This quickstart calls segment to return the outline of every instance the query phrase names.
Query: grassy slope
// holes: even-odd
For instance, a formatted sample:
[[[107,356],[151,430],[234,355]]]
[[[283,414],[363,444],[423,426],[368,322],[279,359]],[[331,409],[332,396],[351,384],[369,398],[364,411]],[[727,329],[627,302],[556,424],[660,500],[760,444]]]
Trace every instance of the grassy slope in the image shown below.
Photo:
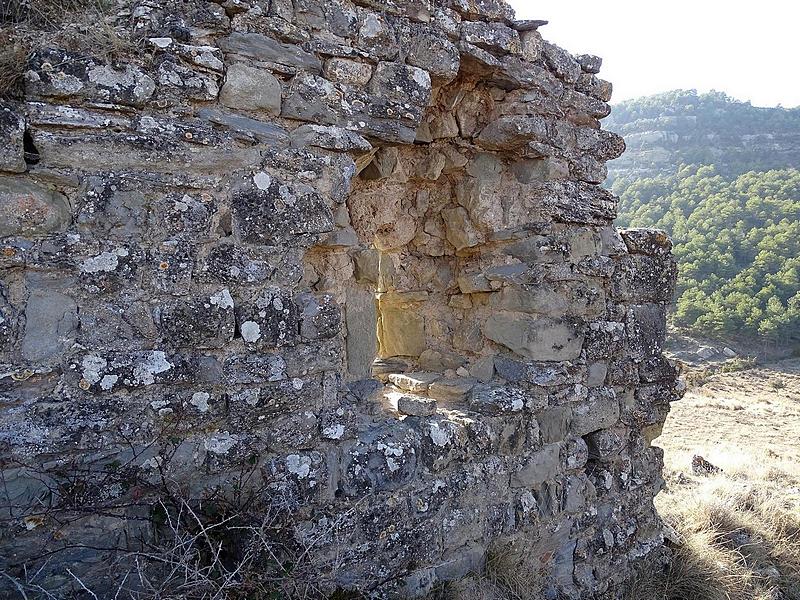
[[[674,405],[663,434],[656,442],[665,449],[667,490],[657,497],[657,504],[666,521],[676,529],[680,540],[675,549],[675,558],[669,572],[653,571],[645,574],[630,596],[631,600],[800,600],[800,360],[780,362],[770,367],[716,375],[703,385],[690,391],[682,401]],[[699,454],[724,471],[716,475],[699,476],[692,473],[691,462],[693,454]]]

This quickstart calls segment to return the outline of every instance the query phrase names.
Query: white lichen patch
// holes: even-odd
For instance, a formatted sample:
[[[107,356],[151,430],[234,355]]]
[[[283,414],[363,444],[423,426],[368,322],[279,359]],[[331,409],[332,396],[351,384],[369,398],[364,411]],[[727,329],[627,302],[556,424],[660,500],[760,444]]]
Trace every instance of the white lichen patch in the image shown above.
[[[120,257],[128,256],[128,251],[124,248],[119,248],[110,252],[103,252],[97,256],[86,259],[81,263],[81,271],[87,273],[107,272],[114,271],[118,266]]]
[[[265,172],[261,171],[254,175],[253,180],[257,188],[261,190],[267,190],[270,186],[272,182],[272,178]]]
[[[261,336],[260,328],[259,324],[253,321],[246,321],[241,324],[240,329],[242,337],[246,342],[253,343],[257,341]]]
[[[400,463],[394,459],[403,456],[404,450],[402,446],[391,443],[378,443],[377,448],[383,451],[389,471],[394,472],[400,469]]]
[[[306,456],[302,456],[295,454],[291,454],[286,457],[286,467],[289,472],[297,476],[298,478],[303,479],[309,476],[311,468],[311,459]]]
[[[82,367],[82,377],[90,384],[98,383],[101,379],[101,373],[107,366],[107,362],[104,358],[94,355],[88,355],[83,358],[81,365]]]
[[[206,451],[219,455],[227,454],[238,442],[237,436],[231,434],[226,431],[223,431],[205,440],[204,445]]]
[[[100,381],[100,386],[102,390],[111,390],[119,378],[119,375],[109,374],[104,376]]]
[[[164,49],[168,47],[173,43],[173,39],[170,37],[153,37],[148,39],[149,42],[159,48]]]
[[[205,413],[210,409],[209,404],[210,394],[206,392],[195,392],[192,396],[190,400],[190,404],[196,407],[201,413]]]
[[[166,354],[162,351],[150,351],[143,359],[135,365],[133,372],[134,382],[144,385],[149,385],[155,382],[155,375],[167,371],[175,365],[166,360]]]
[[[345,432],[345,426],[342,424],[336,424],[323,428],[322,432],[322,436],[326,438],[336,440],[341,439]]]
[[[538,504],[535,498],[531,492],[526,490],[520,498],[520,503],[523,513],[523,514],[527,514],[534,510],[538,509]]]
[[[439,423],[433,422],[430,425],[430,430],[429,434],[431,439],[436,446],[443,447],[449,443],[451,438],[451,433],[445,427],[441,427]]]
[[[303,388],[304,384],[303,380],[298,378],[293,378],[292,381],[292,386],[294,390],[299,391]]]
[[[234,302],[232,297],[228,289],[224,288],[210,297],[210,301],[212,305],[218,306],[224,309],[229,309],[234,307]]]

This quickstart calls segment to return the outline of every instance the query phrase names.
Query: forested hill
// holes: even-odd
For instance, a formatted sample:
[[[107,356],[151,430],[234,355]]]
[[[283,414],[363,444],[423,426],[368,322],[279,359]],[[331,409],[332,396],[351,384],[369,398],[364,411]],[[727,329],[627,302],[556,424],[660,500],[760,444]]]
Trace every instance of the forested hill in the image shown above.
[[[610,115],[604,122],[604,127],[624,136],[628,149],[623,156],[609,164],[609,181],[624,177],[635,178],[674,173],[681,164],[715,165],[720,176],[735,176],[750,171],[761,171],[800,166],[800,107],[791,109],[754,107],[749,103],[737,101],[720,92],[700,94],[693,90],[678,90],[615,104]]]
[[[603,126],[624,135],[628,148],[623,157],[609,164],[609,185],[621,198],[618,223],[623,226],[656,227],[666,230],[673,238],[679,270],[676,304],[671,317],[673,325],[705,336],[767,340],[800,345],[800,127],[800,109],[758,108],[717,93],[699,95],[693,91],[674,91],[617,105]]]
[[[769,340],[780,343],[800,344],[800,171],[793,169],[751,172],[735,177],[723,177],[714,166],[684,167],[673,175],[642,178],[629,183],[619,180],[614,184],[615,191],[621,195],[619,224],[662,228],[672,235],[679,266],[676,306],[672,316],[672,324],[702,335]]]

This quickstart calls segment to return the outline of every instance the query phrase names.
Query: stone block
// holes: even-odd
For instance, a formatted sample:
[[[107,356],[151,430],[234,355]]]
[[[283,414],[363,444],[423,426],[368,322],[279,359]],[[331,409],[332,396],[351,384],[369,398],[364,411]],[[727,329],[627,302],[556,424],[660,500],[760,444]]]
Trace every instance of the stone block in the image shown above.
[[[369,85],[370,92],[377,95],[395,102],[411,104],[422,107],[426,107],[430,100],[431,94],[431,82],[430,75],[424,70],[416,67],[387,62],[379,62]]]
[[[469,215],[465,209],[461,207],[442,210],[442,215],[445,224],[447,240],[459,251],[481,245],[484,241],[484,236],[470,220]]]
[[[576,59],[584,73],[596,74],[599,73],[603,62],[601,57],[587,54],[583,54],[576,57]]]
[[[489,123],[480,133],[476,139],[477,145],[490,150],[513,150],[521,148],[531,142],[545,142],[549,140],[547,121],[541,116],[511,115],[501,117]]]
[[[325,233],[334,230],[333,215],[326,201],[312,187],[302,184],[288,185],[278,179],[262,171],[253,176],[253,184],[233,191],[231,203],[234,229],[242,240],[247,242],[275,245],[288,237],[306,234]]]
[[[495,357],[490,355],[470,363],[468,371],[469,370],[470,375],[482,383],[486,383],[492,380],[495,370]]]
[[[547,444],[540,450],[534,453],[521,464],[511,475],[511,486],[518,488],[537,488],[545,482],[554,479],[561,471],[560,444]]]
[[[304,293],[295,298],[300,311],[300,333],[303,338],[310,341],[315,340],[332,338],[338,335],[341,330],[342,320],[341,310],[334,297],[329,294],[314,295],[309,293]]]
[[[152,97],[156,87],[154,80],[137,66],[132,64],[120,64],[113,67],[105,64],[100,60],[82,53],[74,53],[59,49],[50,48],[35,51],[28,60],[28,71],[25,78],[26,96],[31,97],[41,96],[59,98],[70,97],[140,107]]]
[[[544,361],[552,361],[573,360],[579,356],[583,345],[584,335],[580,328],[568,322],[554,320],[547,318],[533,318],[526,315],[509,313],[498,313],[489,317],[483,328],[484,334],[487,338],[508,348],[520,355],[533,360]]]
[[[406,415],[420,417],[427,417],[436,413],[437,403],[435,399],[416,396],[407,396],[403,395],[397,400],[398,408],[398,412]]]
[[[406,60],[411,65],[424,69],[437,84],[443,84],[452,81],[458,73],[460,62],[460,55],[457,47],[446,38],[438,34],[427,31],[416,32],[411,39]]]
[[[547,444],[557,443],[563,441],[569,433],[572,416],[572,409],[568,406],[557,406],[546,409],[536,415],[539,426],[542,441]]]
[[[494,285],[481,273],[472,273],[474,274],[463,275],[457,278],[457,283],[462,294],[471,294],[481,292],[488,292],[493,291],[500,285],[496,283]]]
[[[427,392],[430,385],[441,378],[441,374],[433,372],[425,372],[417,371],[417,372],[394,374],[389,375],[389,381],[399,388],[408,392],[421,393]]]
[[[31,362],[38,362],[59,358],[64,351],[72,346],[78,325],[78,308],[75,301],[68,293],[75,285],[75,281],[71,279],[55,278],[31,272],[27,277],[26,282],[29,293],[25,310],[25,326],[21,344],[21,354],[24,359]]]
[[[297,147],[309,146],[342,152],[369,152],[373,146],[363,137],[355,133],[339,127],[309,124],[305,124],[292,131],[290,136],[292,146]]]
[[[509,386],[478,384],[471,389],[469,396],[469,405],[471,409],[491,416],[521,412],[526,406],[527,397],[522,390]]]
[[[295,344],[299,336],[300,322],[300,312],[299,308],[288,291],[267,288],[254,301],[237,304],[236,309],[236,318],[239,334],[246,343],[260,349],[276,348]]]
[[[233,338],[235,329],[234,302],[227,287],[207,297],[186,301],[177,301],[161,308],[159,318],[159,328],[166,345],[173,348],[221,348]]]
[[[625,329],[625,341],[630,357],[634,359],[643,359],[658,355],[662,351],[663,343],[666,333],[666,310],[662,305],[654,304],[645,304],[630,306],[626,316]]]
[[[379,310],[378,329],[378,336],[380,347],[380,353],[381,357],[402,356],[419,356],[427,347],[426,343],[424,318],[414,308],[406,308],[381,301]]]
[[[378,353],[377,326],[377,307],[374,293],[355,286],[348,286],[346,293],[345,311],[347,367],[349,375],[355,379],[361,379],[370,376],[372,364]]]
[[[467,21],[461,24],[461,35],[463,41],[488,51],[497,56],[508,54],[520,54],[523,50],[518,32],[501,23],[486,23],[478,21]]]
[[[670,303],[673,298],[677,276],[677,263],[670,257],[664,257],[641,255],[622,256],[617,262],[612,285],[612,292],[617,299],[624,301]]]
[[[558,317],[566,315],[570,304],[568,299],[563,292],[555,289],[551,286],[543,284],[534,286],[509,286],[502,289],[497,306],[500,310],[533,314],[539,314],[554,317]]]
[[[271,115],[279,115],[281,108],[281,86],[278,80],[269,71],[237,63],[230,66],[227,70],[225,82],[222,87],[219,98],[221,103],[229,108],[252,111],[262,111]]]
[[[67,227],[71,220],[71,208],[66,196],[21,177],[0,177],[0,238],[13,235],[36,236],[62,230]]]
[[[608,370],[608,363],[604,361],[597,361],[589,364],[586,383],[587,387],[599,387],[605,384],[606,377]]]
[[[329,80],[357,86],[366,86],[373,74],[373,68],[370,64],[346,58],[332,58],[325,62],[324,75]]]
[[[595,388],[590,394],[588,401],[574,403],[572,413],[571,430],[576,435],[582,436],[601,429],[607,429],[615,425],[620,417],[620,407],[619,402],[612,388]]]
[[[428,391],[430,397],[447,402],[457,403],[466,401],[471,391],[476,386],[476,380],[472,378],[460,377],[454,378],[442,378],[435,381],[430,384]]]
[[[6,106],[0,103],[0,137],[4,142],[0,149],[0,171],[16,173],[23,173],[27,167],[24,156],[24,144],[25,120]]]
[[[281,42],[271,37],[257,33],[247,33],[235,32],[218,40],[217,45],[227,54],[234,54],[259,61],[277,64],[313,73],[320,73],[322,69],[321,63],[316,56],[303,50],[298,46]]]
[[[629,252],[633,254],[642,254],[654,256],[666,256],[672,251],[672,240],[664,231],[660,230],[637,228],[630,228],[628,229],[620,229],[619,232],[627,247]]]

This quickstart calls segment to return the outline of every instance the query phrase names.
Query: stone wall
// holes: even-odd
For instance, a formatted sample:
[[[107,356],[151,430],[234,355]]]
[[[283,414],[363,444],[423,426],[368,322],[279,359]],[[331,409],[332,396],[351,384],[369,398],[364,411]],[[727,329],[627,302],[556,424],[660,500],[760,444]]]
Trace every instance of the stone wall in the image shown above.
[[[112,60],[54,47],[37,47],[28,60],[24,98],[6,100],[0,111],[0,440],[3,512],[0,569],[20,578],[24,563],[49,590],[76,588],[76,578],[110,590],[122,573],[108,570],[107,549],[151,528],[148,518],[161,482],[176,484],[193,502],[248,485],[290,507],[292,536],[319,565],[319,587],[414,598],[484,566],[488,552],[509,551],[543,585],[545,598],[595,598],[627,579],[633,564],[662,547],[663,534],[652,500],[661,486],[661,449],[651,446],[678,391],[675,370],[660,354],[676,270],[663,233],[613,228],[617,199],[602,187],[606,162],[624,151],[623,139],[600,128],[612,92],[593,56],[574,57],[540,37],[538,21],[517,21],[502,0],[275,0],[142,2],[122,6],[115,23],[139,49]]]

